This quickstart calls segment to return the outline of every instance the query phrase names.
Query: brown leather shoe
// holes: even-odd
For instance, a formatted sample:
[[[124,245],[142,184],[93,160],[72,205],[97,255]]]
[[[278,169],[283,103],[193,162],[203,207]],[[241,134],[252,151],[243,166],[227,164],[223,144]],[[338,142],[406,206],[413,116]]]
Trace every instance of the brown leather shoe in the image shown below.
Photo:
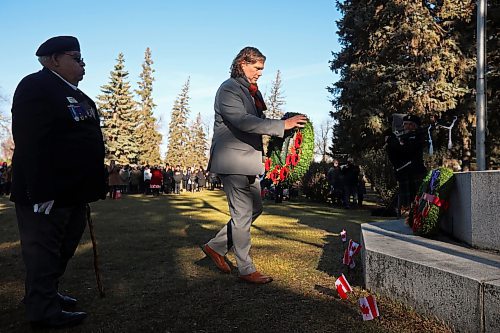
[[[273,277],[263,275],[257,271],[256,272],[246,275],[240,275],[239,278],[249,283],[260,284],[264,284],[269,283],[273,281]]]
[[[209,256],[218,268],[225,273],[230,273],[231,271],[230,267],[229,266],[225,260],[225,257],[221,255],[216,252],[206,244],[202,247],[202,249],[207,256]]]

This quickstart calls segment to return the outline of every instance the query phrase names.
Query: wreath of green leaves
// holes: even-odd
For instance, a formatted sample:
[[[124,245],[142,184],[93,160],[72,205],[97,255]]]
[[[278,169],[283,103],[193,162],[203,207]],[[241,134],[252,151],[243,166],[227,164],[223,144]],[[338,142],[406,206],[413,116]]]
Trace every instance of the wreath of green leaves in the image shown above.
[[[285,131],[284,138],[275,137],[271,137],[267,151],[267,158],[265,163],[266,175],[274,184],[283,183],[293,183],[301,179],[309,168],[314,156],[314,131],[312,123],[309,120],[302,129],[298,129]],[[286,113],[282,118],[283,120],[300,114],[298,113]]]
[[[449,195],[453,182],[453,170],[442,167],[438,169],[432,170],[427,174],[422,183],[411,210],[408,217],[408,223],[413,230],[414,234],[425,236],[432,236],[438,233],[439,229],[439,222],[442,217],[444,212],[448,209],[448,201]],[[426,194],[431,195],[434,200],[430,201]]]

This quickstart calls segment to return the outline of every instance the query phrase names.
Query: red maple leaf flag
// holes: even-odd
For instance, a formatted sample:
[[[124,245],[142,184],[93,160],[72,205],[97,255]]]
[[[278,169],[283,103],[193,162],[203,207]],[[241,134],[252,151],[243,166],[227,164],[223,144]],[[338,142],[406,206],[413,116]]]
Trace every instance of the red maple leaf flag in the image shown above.
[[[343,243],[345,243],[347,239],[347,234],[345,230],[343,229],[340,234],[341,235],[341,239]]]
[[[353,256],[357,254],[361,249],[362,246],[358,243],[355,242],[351,239],[349,242],[349,244],[344,253],[343,262],[343,264],[350,266],[350,268],[354,268],[355,266],[354,262],[353,261]]]
[[[368,295],[370,296],[360,298],[359,300],[359,304],[363,318],[364,321],[371,320],[377,317],[379,317],[379,312],[378,307],[376,303],[375,297],[371,295]]]
[[[343,264],[345,265],[349,265],[351,260],[351,258],[349,256],[349,250],[347,247],[344,252],[343,260]]]
[[[335,285],[337,290],[340,297],[340,298],[344,299],[344,300],[348,298],[347,292],[352,292],[352,289],[350,285],[343,274],[335,281]]]
[[[355,255],[360,251],[362,246],[358,243],[355,242],[351,240],[349,241],[349,245],[348,247],[349,251],[349,255],[351,258]]]

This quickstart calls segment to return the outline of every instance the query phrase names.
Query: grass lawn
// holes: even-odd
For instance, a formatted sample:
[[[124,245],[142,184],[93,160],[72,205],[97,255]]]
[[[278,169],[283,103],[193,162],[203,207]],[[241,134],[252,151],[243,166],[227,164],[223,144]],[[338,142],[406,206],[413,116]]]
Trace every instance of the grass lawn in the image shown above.
[[[363,323],[357,303],[359,297],[369,294],[362,287],[362,271],[359,255],[355,270],[349,272],[341,262],[343,247],[338,233],[345,228],[349,237],[359,242],[360,224],[372,220],[368,210],[341,210],[322,205],[303,202],[265,203],[263,215],[254,223],[252,230],[252,256],[258,270],[273,277],[273,283],[259,286],[246,284],[238,279],[235,266],[231,275],[220,273],[202,251],[199,246],[209,240],[229,219],[226,200],[223,191],[211,191],[154,197],[131,195],[119,200],[106,200],[92,204],[93,217],[100,256],[100,264],[106,297],[100,298],[97,292],[93,267],[92,247],[87,229],[75,256],[70,262],[60,286],[61,291],[79,299],[78,310],[86,310],[90,314],[82,325],[72,328],[71,332],[247,332],[255,331],[268,332],[445,332],[449,329],[437,322],[417,315],[408,308],[384,298],[376,297],[382,318]],[[13,204],[5,198],[0,198],[0,332],[23,332],[31,330],[24,317],[24,307],[20,303],[24,287],[24,271]],[[355,290],[346,302],[340,299],[335,289],[334,280],[343,272]],[[235,264],[235,258],[231,254],[227,257]]]

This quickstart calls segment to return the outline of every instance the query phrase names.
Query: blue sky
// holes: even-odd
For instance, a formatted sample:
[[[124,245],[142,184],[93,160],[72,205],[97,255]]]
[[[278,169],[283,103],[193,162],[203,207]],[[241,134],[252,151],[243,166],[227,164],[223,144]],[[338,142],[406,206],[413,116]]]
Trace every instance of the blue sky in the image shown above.
[[[283,92],[286,102],[285,111],[305,113],[318,125],[327,119],[331,106],[327,89],[338,77],[327,68],[332,53],[339,50],[335,22],[340,17],[333,0],[296,1],[239,1],[235,0],[191,1],[51,1],[0,0],[0,24],[2,51],[0,55],[0,93],[10,101],[16,86],[22,77],[41,68],[34,54],[39,45],[48,38],[58,35],[74,35],[79,39],[86,64],[86,74],[79,87],[94,99],[100,92],[100,87],[109,82],[109,75],[120,52],[124,54],[126,67],[132,87],[136,89],[146,48],[151,47],[155,73],[153,98],[157,106],[154,114],[160,119],[165,142],[172,105],[187,78],[191,79],[190,99],[191,118],[201,112],[203,121],[212,125],[214,96],[218,87],[229,75],[230,64],[239,50],[246,46],[256,46],[267,58],[264,76],[258,81],[262,93],[268,92],[278,69],[282,72]],[[4,112],[9,113],[10,106],[1,105]]]

